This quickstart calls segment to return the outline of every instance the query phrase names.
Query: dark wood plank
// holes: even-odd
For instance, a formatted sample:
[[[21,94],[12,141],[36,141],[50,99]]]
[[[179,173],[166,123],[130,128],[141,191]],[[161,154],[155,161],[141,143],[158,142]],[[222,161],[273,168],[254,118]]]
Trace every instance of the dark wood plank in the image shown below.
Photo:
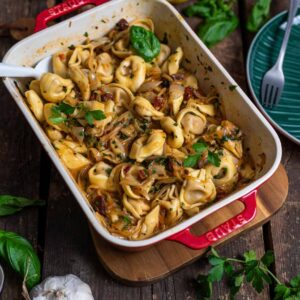
[[[0,151],[0,193],[17,195],[35,198],[39,198],[40,156],[41,147],[28,125],[1,81],[0,86],[1,109],[0,114],[0,142],[1,146]],[[14,231],[30,240],[37,249],[38,241],[38,208],[30,208],[16,215],[0,219],[0,228],[5,230]],[[0,24],[5,23],[12,22],[19,18],[28,16],[33,16],[43,8],[43,1],[17,0],[19,1],[1,0],[0,19]],[[16,274],[5,265],[4,266],[6,278],[3,292],[1,296],[2,300],[20,300],[21,281]],[[9,38],[0,38],[0,61],[7,50],[16,42]]]
[[[289,195],[285,205],[276,216],[271,219],[269,226],[266,231],[266,238],[271,246],[274,250],[276,259],[275,268],[278,277],[283,281],[288,280],[300,272],[299,268],[300,262],[299,252],[300,248],[299,244],[300,234],[298,229],[300,224],[299,214],[300,214],[299,198],[300,160],[300,154],[299,147],[281,135],[280,136],[283,148],[283,156],[282,161],[287,171],[289,179]],[[272,0],[271,15],[273,16],[282,11],[288,9],[289,0]],[[248,45],[252,41],[253,35],[247,34],[247,39]],[[253,1],[246,1],[246,8],[248,11]]]

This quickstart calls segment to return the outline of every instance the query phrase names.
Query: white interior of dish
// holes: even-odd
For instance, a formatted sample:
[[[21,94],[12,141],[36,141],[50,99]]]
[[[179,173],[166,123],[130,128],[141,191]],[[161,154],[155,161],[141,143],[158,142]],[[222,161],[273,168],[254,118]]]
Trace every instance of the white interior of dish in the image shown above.
[[[27,80],[5,79],[4,82],[49,155],[70,188],[91,223],[98,233],[111,242],[118,245],[128,247],[142,247],[152,244],[186,228],[218,209],[247,194],[265,181],[274,173],[278,166],[281,158],[281,145],[276,133],[240,88],[232,90],[229,86],[236,86],[235,82],[206,47],[197,37],[174,8],[164,0],[133,0],[129,1],[123,0],[115,0],[81,14],[26,38],[11,48],[4,58],[4,62],[19,65],[32,66],[42,59],[72,44],[80,44],[85,40],[84,33],[88,32],[91,39],[107,34],[108,30],[112,28],[119,19],[124,18],[130,20],[140,17],[150,17],[154,21],[156,34],[162,39],[166,34],[170,46],[174,48],[181,45],[187,59],[184,63],[185,67],[196,74],[199,80],[200,87],[207,92],[214,86],[217,90],[224,106],[226,117],[238,125],[246,136],[247,145],[251,150],[251,155],[255,162],[261,162],[261,154],[265,154],[266,160],[263,167],[257,175],[256,180],[241,190],[235,192],[224,199],[212,205],[193,217],[177,225],[146,240],[138,241],[129,241],[120,239],[111,235],[105,228],[100,225],[94,216],[92,210],[79,190],[75,182],[60,161],[54,149],[42,129],[29,110],[15,83],[22,89]]]

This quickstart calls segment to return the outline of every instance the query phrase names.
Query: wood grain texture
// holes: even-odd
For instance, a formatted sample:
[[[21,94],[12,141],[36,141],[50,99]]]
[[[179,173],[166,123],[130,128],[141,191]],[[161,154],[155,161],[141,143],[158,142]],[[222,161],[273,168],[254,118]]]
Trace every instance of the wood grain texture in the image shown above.
[[[0,86],[1,111],[0,116],[0,167],[0,193],[24,196],[34,198],[39,198],[40,158],[40,153],[41,147],[29,126],[1,81]],[[38,208],[30,208],[16,215],[3,218],[0,219],[0,228],[3,229],[16,232],[31,241],[36,249],[38,245]],[[12,3],[10,0],[2,0],[0,12],[0,24],[11,22],[22,17],[33,16],[43,8],[43,1],[35,1],[25,0]],[[22,281],[8,266],[4,264],[4,269],[6,278],[1,299],[6,300],[19,300]],[[10,38],[2,38],[0,41],[0,61],[8,49],[12,46],[13,42]]]
[[[283,148],[283,156],[282,161],[287,171],[289,179],[290,190],[285,206],[270,220],[266,238],[274,251],[276,260],[275,271],[280,280],[285,281],[289,280],[300,272],[299,266],[300,264],[300,258],[299,254],[300,248],[300,234],[299,230],[300,222],[299,190],[300,174],[300,154],[299,147],[281,135],[280,136]],[[271,17],[282,11],[288,9],[289,0],[273,0],[271,7]],[[247,1],[246,6],[246,10],[251,7],[253,1]],[[253,37],[252,35],[247,35],[248,46],[250,44]]]

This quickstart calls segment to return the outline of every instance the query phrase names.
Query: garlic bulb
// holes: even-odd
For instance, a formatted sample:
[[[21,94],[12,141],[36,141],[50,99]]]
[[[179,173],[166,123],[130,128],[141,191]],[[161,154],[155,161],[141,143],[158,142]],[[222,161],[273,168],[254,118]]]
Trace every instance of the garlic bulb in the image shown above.
[[[90,287],[76,276],[72,274],[68,274],[70,275],[62,276],[48,277],[41,283],[33,288],[30,293],[31,300],[80,300],[94,300]]]

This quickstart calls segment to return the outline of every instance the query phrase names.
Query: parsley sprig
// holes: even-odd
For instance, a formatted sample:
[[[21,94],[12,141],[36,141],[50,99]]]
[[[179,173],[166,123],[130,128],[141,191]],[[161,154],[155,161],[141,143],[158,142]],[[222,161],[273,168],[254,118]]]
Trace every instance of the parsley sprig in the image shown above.
[[[75,107],[68,104],[62,101],[59,105],[53,106],[51,110],[51,114],[50,121],[54,123],[54,124],[58,124],[66,122],[68,119],[66,115],[70,115],[73,114],[76,108],[79,108],[80,110],[85,112],[84,116],[88,124],[92,126],[95,120],[102,120],[106,118],[105,113],[101,110],[93,110],[91,111],[87,110],[87,108],[82,105],[75,106]]]
[[[261,293],[265,284],[276,283],[274,300],[285,300],[300,299],[300,275],[293,278],[287,285],[280,282],[278,278],[269,270],[274,261],[274,255],[272,251],[268,251],[258,260],[256,253],[252,250],[244,253],[241,259],[221,257],[215,249],[211,247],[211,252],[208,258],[209,262],[212,267],[209,271],[207,275],[199,274],[196,280],[196,284],[197,294],[199,299],[210,299],[212,296],[212,284],[221,280],[226,277],[230,290],[230,298],[233,300],[243,284],[247,282],[252,285],[255,290],[259,293]]]
[[[194,148],[195,154],[189,155],[186,159],[185,157],[184,164],[183,162],[184,167],[190,167],[192,168],[196,166],[200,158],[201,158],[205,151],[208,151],[207,158],[207,162],[208,162],[218,167],[220,166],[220,159],[219,154],[208,150],[208,145],[204,142],[199,142],[192,145],[193,150]]]

